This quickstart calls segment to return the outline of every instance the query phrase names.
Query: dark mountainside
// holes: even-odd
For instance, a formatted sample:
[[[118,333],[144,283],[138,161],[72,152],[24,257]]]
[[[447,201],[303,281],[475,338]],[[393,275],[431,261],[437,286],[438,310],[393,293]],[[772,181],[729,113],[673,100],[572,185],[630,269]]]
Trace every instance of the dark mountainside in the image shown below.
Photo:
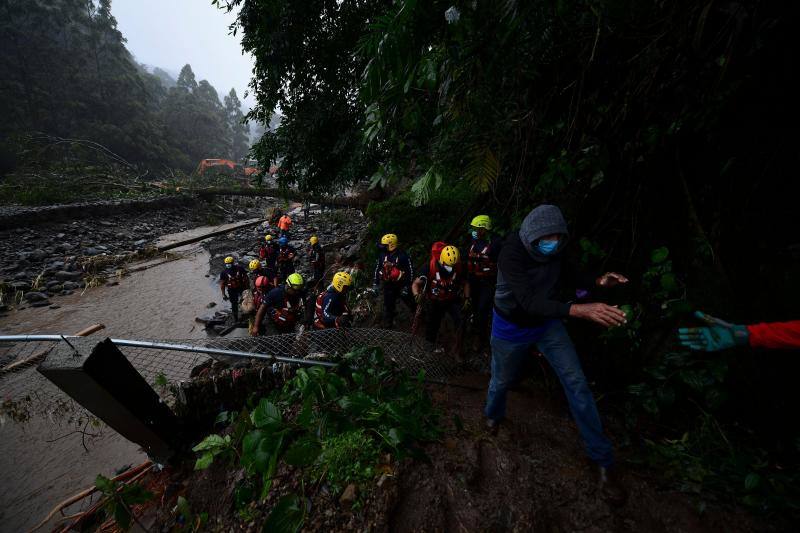
[[[39,165],[49,165],[63,156],[64,146],[54,138],[83,140],[98,143],[132,165],[163,174],[169,168],[192,172],[202,158],[226,158],[241,162],[249,148],[248,126],[244,124],[241,103],[233,89],[221,101],[215,88],[204,80],[197,81],[189,65],[184,66],[176,80],[157,67],[152,75],[134,61],[112,14],[111,1],[90,2],[71,0],[17,2],[9,0],[0,3],[0,48],[0,71],[4,72],[0,85],[0,173],[6,173],[34,158]]]
[[[175,80],[164,70],[136,65],[115,23],[109,1],[0,1],[0,166],[2,203],[54,203],[81,193],[84,182],[97,195],[151,191],[154,180],[180,196],[188,186],[242,187],[241,182],[187,176],[204,157],[257,158],[260,169],[280,168],[275,177],[289,199],[295,192],[334,195],[370,187],[364,241],[352,242],[365,223],[342,209],[295,221],[299,244],[323,226],[329,235],[347,234],[346,249],[328,250],[328,276],[338,268],[352,268],[356,282],[350,302],[360,310],[356,327],[378,327],[381,305],[369,289],[380,236],[394,232],[416,267],[428,262],[432,242],[444,240],[467,250],[471,217],[490,214],[495,236],[513,235],[532,208],[545,202],[560,206],[570,227],[566,255],[588,272],[621,272],[631,281],[619,289],[597,289],[590,298],[627,308],[628,324],[609,329],[577,319],[567,322],[629,492],[628,503],[615,507],[601,498],[557,378],[544,359],[534,355],[509,397],[509,421],[493,436],[483,426],[490,354],[472,348],[449,385],[426,382],[424,374],[409,375],[368,345],[341,356],[337,370],[218,364],[192,370],[197,436],[170,467],[141,481],[156,497],[109,498],[125,516],[127,505],[153,530],[285,531],[310,530],[784,531],[800,518],[800,401],[795,391],[800,362],[799,350],[764,350],[741,346],[718,352],[691,351],[678,343],[677,328],[698,325],[697,309],[739,325],[800,319],[800,193],[796,87],[795,1],[577,0],[287,2],[279,0],[214,0],[212,5],[238,13],[232,30],[256,61],[250,88],[258,104],[245,118],[234,90],[221,101],[215,89],[185,66]],[[255,252],[250,229],[215,244]],[[403,308],[395,328],[410,333],[413,317]],[[459,334],[446,329],[439,343],[449,351]],[[259,136],[250,148],[247,119]],[[226,251],[214,248],[215,269]],[[220,397],[218,390],[234,391],[235,400]]]

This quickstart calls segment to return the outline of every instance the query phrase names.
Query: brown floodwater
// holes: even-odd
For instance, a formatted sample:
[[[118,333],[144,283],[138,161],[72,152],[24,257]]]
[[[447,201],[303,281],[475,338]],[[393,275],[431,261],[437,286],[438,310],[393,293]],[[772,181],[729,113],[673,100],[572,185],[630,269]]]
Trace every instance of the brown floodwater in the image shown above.
[[[0,319],[0,334],[72,334],[92,324],[101,323],[107,327],[93,336],[138,339],[179,339],[206,338],[205,330],[194,318],[224,307],[215,279],[208,277],[209,255],[198,243],[174,250],[182,259],[157,264],[162,260],[149,261],[151,268],[120,278],[117,286],[102,286],[51,300],[60,309],[30,308],[15,311]],[[81,434],[72,434],[48,443],[54,432],[51,420],[37,419],[22,426],[6,421],[0,429],[0,532],[24,531],[36,524],[59,502],[93,484],[96,474],[110,476],[122,466],[139,464],[147,458],[136,446],[105,426],[88,430],[100,436],[86,439],[84,450]],[[163,242],[183,240],[225,227],[198,228],[163,238]],[[209,302],[217,302],[217,308],[207,309]]]

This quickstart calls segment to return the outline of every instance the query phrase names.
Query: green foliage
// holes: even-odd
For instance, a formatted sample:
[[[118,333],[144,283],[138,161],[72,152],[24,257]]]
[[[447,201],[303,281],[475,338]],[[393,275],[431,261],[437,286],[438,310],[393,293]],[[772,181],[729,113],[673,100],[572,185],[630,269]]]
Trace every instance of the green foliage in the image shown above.
[[[429,257],[431,243],[441,239],[464,214],[465,207],[474,201],[475,193],[466,184],[454,189],[433,191],[427,199],[427,204],[415,210],[415,195],[413,191],[399,194],[385,201],[370,203],[365,214],[370,220],[366,238],[367,243],[378,243],[381,236],[387,233],[396,233],[400,240],[400,246],[409,252],[415,265]],[[367,260],[371,262],[376,258],[377,250],[371,246],[366,249]]]
[[[197,82],[189,66],[185,66],[177,82],[159,68],[152,75],[130,55],[112,12],[110,0],[86,3],[67,0],[32,0],[20,5],[6,2],[0,8],[0,70],[4,73],[0,104],[0,137],[38,132],[64,139],[77,139],[98,143],[131,164],[162,173],[165,166],[192,170],[203,157],[243,157],[247,150],[247,137],[239,101],[234,92],[227,97],[224,110],[214,88],[205,80]],[[36,197],[18,199],[26,203],[50,202],[40,194]],[[49,163],[58,161],[57,153],[46,153],[40,158]],[[7,161],[0,161],[0,172],[5,173]]]
[[[371,480],[382,452],[389,452],[398,457],[424,457],[417,444],[438,438],[437,415],[422,385],[423,373],[413,379],[384,358],[380,350],[365,348],[344,355],[335,370],[313,367],[298,369],[295,376],[268,398],[261,398],[250,412],[239,416],[232,432],[224,436],[211,434],[192,449],[199,454],[195,469],[207,468],[217,456],[237,457],[249,479],[235,490],[235,498],[240,515],[252,499],[267,499],[280,464],[300,470],[302,478],[325,481],[337,492],[350,483],[366,484]],[[305,514],[298,495],[291,494],[281,499],[273,508],[266,524],[292,532],[302,524]]]
[[[120,529],[126,531],[131,528],[131,523],[134,517],[131,513],[131,506],[144,503],[153,498],[153,494],[146,490],[140,484],[126,484],[122,485],[112,480],[101,475],[97,475],[95,485],[103,494],[106,499],[105,508],[108,515],[114,518]]]

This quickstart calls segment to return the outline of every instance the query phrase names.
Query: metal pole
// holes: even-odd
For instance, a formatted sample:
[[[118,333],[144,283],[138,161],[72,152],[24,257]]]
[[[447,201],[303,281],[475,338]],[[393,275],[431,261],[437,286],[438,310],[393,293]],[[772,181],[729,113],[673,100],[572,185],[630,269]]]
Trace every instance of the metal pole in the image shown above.
[[[143,341],[120,339],[111,339],[112,343],[121,346],[150,348],[173,351],[192,352],[213,355],[224,355],[238,357],[242,357],[310,366],[322,366],[330,368],[337,367],[336,363],[331,362],[257,353],[195,346],[180,344],[173,344],[149,341]],[[49,335],[8,335],[0,337],[0,342],[12,342],[61,341],[65,338],[75,338],[75,336]]]

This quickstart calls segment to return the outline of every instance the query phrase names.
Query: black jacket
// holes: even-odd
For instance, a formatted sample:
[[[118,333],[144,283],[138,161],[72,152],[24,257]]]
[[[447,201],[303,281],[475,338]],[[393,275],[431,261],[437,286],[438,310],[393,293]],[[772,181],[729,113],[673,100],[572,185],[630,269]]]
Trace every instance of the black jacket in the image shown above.
[[[498,277],[494,303],[495,311],[505,319],[521,327],[539,327],[548,319],[565,317],[569,315],[570,304],[565,302],[562,294],[566,288],[590,288],[594,286],[596,278],[591,275],[583,275],[577,272],[569,261],[564,260],[561,251],[546,260],[534,258],[522,242],[518,234],[513,232],[505,241],[498,260]]]

